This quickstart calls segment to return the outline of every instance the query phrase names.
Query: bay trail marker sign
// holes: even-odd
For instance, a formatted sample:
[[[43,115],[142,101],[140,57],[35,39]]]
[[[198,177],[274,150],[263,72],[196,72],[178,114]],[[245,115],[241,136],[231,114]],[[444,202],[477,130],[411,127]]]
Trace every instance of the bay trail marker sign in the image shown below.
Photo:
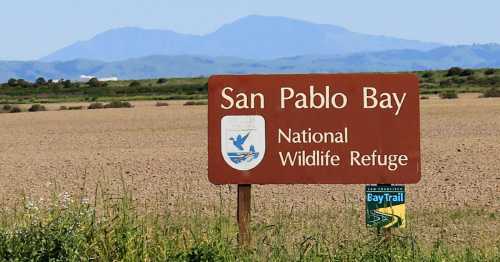
[[[313,74],[309,75],[234,75],[214,76],[209,78],[208,153],[208,177],[213,184],[406,184],[419,182],[420,176],[420,128],[418,80],[414,74]]]
[[[390,228],[395,227],[404,228],[406,225],[405,202],[406,195],[404,186],[382,185],[373,186],[373,184],[365,187],[366,217],[366,225],[381,228]]]
[[[251,199],[251,184],[404,184],[417,183],[420,179],[420,126],[418,78],[413,74],[309,74],[305,75],[218,75],[210,77],[208,83],[208,179],[215,184],[238,184],[237,217],[240,231],[239,238],[240,245],[247,245],[250,241],[249,227]]]

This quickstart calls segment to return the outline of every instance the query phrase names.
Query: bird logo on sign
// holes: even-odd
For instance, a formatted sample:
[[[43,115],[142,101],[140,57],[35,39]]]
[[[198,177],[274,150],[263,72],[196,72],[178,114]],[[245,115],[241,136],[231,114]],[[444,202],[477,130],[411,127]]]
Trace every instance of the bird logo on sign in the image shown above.
[[[232,162],[236,163],[234,164],[239,164],[240,162],[245,161],[250,162],[257,158],[258,158],[259,152],[256,152],[255,147],[254,145],[249,145],[249,149],[245,150],[244,146],[245,142],[250,134],[250,132],[247,133],[247,134],[243,136],[239,135],[235,138],[231,137],[229,139],[237,150],[234,152],[229,152],[227,153]]]
[[[262,159],[265,149],[265,120],[260,116],[226,116],[222,119],[221,142],[222,154],[226,162],[232,167],[238,170],[250,170],[259,164]]]

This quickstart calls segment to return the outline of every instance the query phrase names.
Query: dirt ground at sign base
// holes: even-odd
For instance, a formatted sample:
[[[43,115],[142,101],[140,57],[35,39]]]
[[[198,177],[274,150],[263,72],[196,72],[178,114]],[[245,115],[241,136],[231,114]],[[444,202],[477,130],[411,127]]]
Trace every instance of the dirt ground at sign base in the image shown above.
[[[182,102],[175,102],[167,107],[155,107],[155,101],[135,101],[133,109],[114,109],[0,114],[0,179],[0,200],[8,205],[24,194],[34,200],[47,201],[54,192],[69,192],[74,194],[83,190],[92,197],[97,183],[110,186],[111,192],[119,192],[124,182],[138,199],[147,202],[158,202],[166,206],[176,206],[186,202],[216,204],[222,199],[230,205],[235,205],[236,186],[212,186],[207,179],[207,106],[182,106]],[[487,212],[500,212],[500,99],[478,99],[476,94],[467,94],[456,100],[444,100],[432,98],[421,102],[422,162],[422,179],[419,184],[407,186],[408,211],[451,209],[483,209]],[[257,216],[272,213],[276,206],[298,210],[302,209],[335,207],[341,209],[364,205],[364,185],[268,185],[253,187],[253,205]],[[61,104],[48,105],[49,110],[56,110]]]

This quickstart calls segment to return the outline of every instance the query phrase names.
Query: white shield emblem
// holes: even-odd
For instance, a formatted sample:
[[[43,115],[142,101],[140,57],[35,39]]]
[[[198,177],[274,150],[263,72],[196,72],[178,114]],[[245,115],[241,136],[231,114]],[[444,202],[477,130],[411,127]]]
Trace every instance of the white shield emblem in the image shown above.
[[[236,116],[224,116],[221,121],[221,149],[223,157],[227,164],[238,170],[249,170],[257,166],[263,159],[265,151],[265,121],[263,117],[259,115],[240,115]]]

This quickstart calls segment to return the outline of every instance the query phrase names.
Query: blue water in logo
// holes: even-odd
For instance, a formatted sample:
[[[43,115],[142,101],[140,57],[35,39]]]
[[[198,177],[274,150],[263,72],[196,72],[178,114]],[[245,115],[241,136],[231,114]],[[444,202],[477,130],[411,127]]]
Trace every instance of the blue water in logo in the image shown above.
[[[234,148],[238,151],[232,152],[228,152],[227,154],[230,159],[233,163],[237,164],[247,161],[245,162],[250,162],[258,158],[260,152],[256,152],[254,145],[250,145],[248,151],[245,151],[245,143],[247,139],[250,134],[250,132],[247,133],[247,134],[243,136],[240,134],[236,137],[232,137],[228,139],[232,141]]]

